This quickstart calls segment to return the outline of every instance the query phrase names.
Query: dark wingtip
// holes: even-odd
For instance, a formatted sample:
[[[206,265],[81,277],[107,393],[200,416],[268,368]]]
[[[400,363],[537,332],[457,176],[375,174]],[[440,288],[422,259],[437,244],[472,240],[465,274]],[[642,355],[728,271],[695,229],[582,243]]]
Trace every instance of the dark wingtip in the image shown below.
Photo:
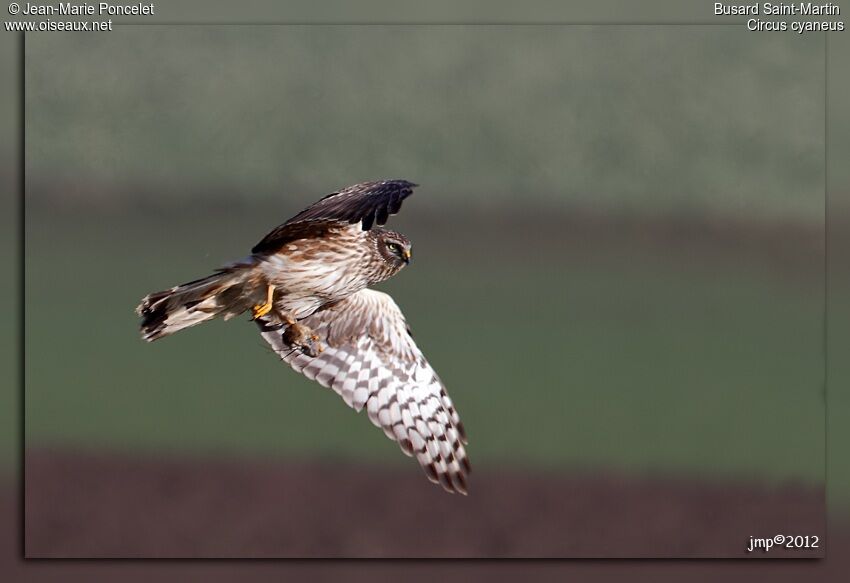
[[[386,179],[388,180],[380,181],[389,184],[395,184],[401,187],[415,188],[421,185],[405,179]]]
[[[374,225],[384,225],[390,216],[400,212],[403,200],[412,195],[417,184],[404,179],[392,179],[357,183],[327,195],[266,235],[252,250],[254,254],[275,252],[284,244],[295,239],[316,237],[322,235],[327,227],[326,223],[361,224],[364,231],[371,230]]]
[[[418,184],[406,179],[396,178],[391,179],[383,179],[363,182],[352,186],[367,186],[390,185],[400,187],[414,188],[420,186]]]
[[[464,496],[468,496],[468,484],[463,474],[461,473],[457,473],[452,476],[452,480],[454,484],[456,491]]]
[[[464,456],[460,458],[460,461],[463,466],[466,473],[466,474],[470,474],[472,470],[471,469],[471,465],[468,458],[464,454]]]

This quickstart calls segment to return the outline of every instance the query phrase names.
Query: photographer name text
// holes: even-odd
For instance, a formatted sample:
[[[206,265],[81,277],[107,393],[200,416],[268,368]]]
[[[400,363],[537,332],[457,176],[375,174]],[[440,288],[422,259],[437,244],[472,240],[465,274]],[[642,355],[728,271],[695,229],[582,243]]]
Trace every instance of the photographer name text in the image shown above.
[[[19,13],[25,16],[128,16],[154,15],[154,3],[116,4],[106,2],[77,4],[68,2],[69,3],[45,4],[31,4],[27,3],[22,5]]]

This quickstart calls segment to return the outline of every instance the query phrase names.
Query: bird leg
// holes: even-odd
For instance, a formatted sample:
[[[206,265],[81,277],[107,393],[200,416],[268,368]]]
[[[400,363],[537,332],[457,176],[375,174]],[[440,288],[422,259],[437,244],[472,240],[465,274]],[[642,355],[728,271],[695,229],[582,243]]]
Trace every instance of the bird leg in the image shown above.
[[[266,301],[262,304],[256,304],[251,308],[252,314],[252,320],[255,320],[269,313],[273,307],[273,297],[275,289],[275,285],[269,284],[267,286],[267,294]]]

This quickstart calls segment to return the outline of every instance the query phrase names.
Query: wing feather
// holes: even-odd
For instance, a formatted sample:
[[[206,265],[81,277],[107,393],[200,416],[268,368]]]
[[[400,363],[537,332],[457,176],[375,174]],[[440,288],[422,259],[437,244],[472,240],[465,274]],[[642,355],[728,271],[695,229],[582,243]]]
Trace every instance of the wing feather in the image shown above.
[[[282,359],[298,372],[339,394],[347,405],[358,411],[366,409],[368,418],[391,439],[397,441],[405,455],[415,456],[430,480],[450,492],[466,493],[470,467],[464,446],[467,442],[459,417],[441,381],[413,340],[403,315],[391,297],[383,293],[366,289],[303,320],[320,338],[326,349],[314,358],[292,350],[282,338],[281,327],[262,319],[258,320],[262,336]]]
[[[417,184],[404,180],[383,180],[357,184],[327,195],[266,235],[251,251],[256,254],[275,252],[288,243],[298,239],[324,236],[330,230],[337,229],[360,223],[361,230],[370,230],[375,224],[384,226],[389,216],[398,213],[404,199],[411,195]]]

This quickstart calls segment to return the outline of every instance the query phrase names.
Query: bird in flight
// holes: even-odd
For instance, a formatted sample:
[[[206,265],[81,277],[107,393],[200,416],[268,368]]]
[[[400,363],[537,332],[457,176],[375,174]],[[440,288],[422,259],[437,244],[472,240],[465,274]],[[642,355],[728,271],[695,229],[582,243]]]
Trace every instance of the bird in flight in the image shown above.
[[[248,311],[273,350],[296,371],[339,394],[347,404],[358,412],[365,408],[371,421],[399,444],[405,454],[416,457],[429,479],[450,492],[467,493],[467,478],[470,468],[464,445],[468,442],[462,424],[441,380],[416,345],[401,310],[389,295],[367,288],[396,274],[411,261],[411,242],[404,235],[381,227],[401,206],[417,185],[403,179],[359,183],[324,197],[267,234],[251,251],[249,257],[222,267],[209,276],[145,296],[137,308],[143,338],[149,342],[217,317],[228,319]]]

